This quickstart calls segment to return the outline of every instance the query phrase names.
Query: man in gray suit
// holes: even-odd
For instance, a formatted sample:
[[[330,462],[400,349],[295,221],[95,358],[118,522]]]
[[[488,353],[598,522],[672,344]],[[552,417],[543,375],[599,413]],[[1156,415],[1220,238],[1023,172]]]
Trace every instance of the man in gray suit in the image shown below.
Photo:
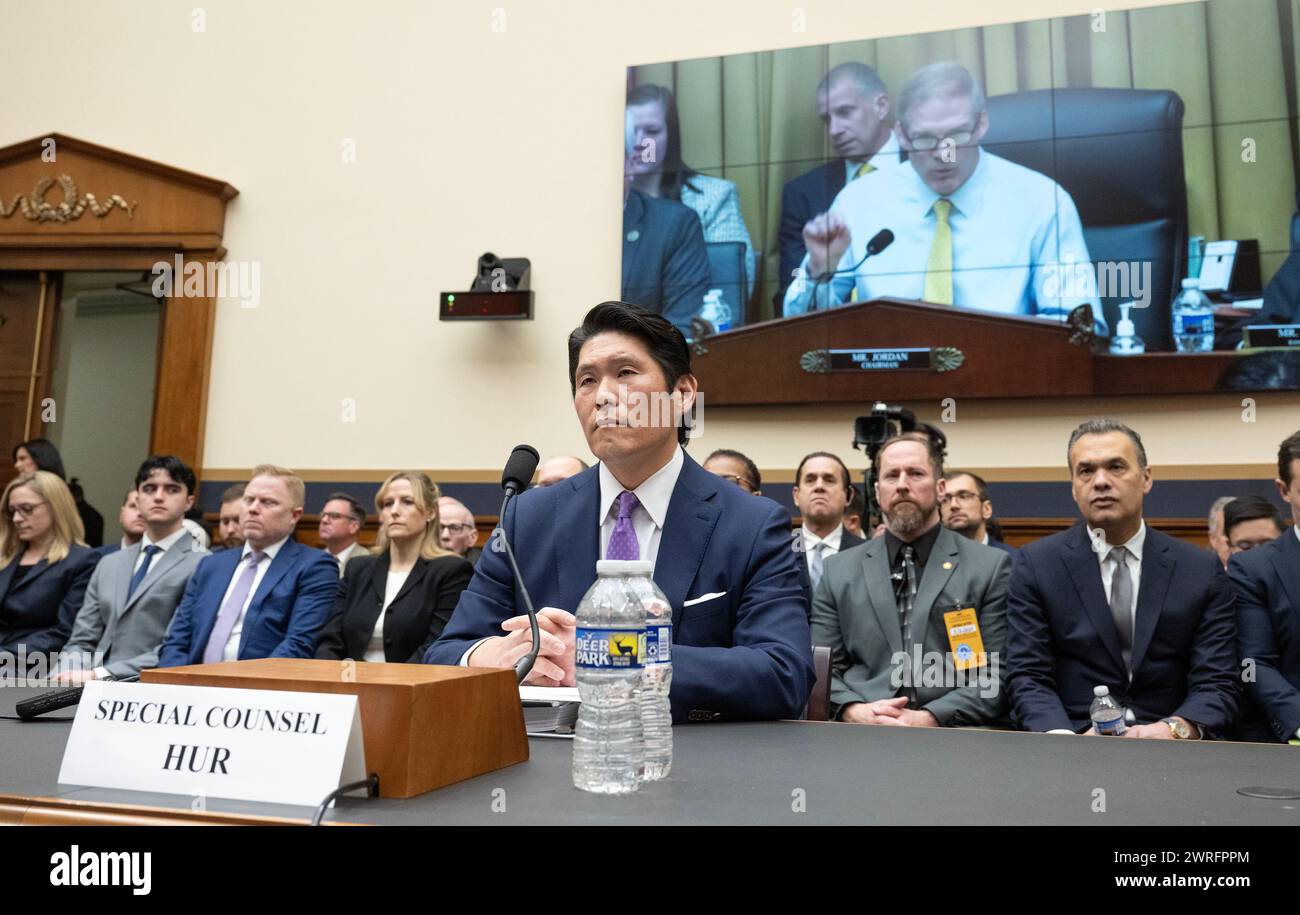
[[[137,505],[147,528],[139,543],[105,556],[95,568],[64,653],[68,658],[58,676],[60,682],[73,684],[92,679],[131,676],[156,665],[159,650],[192,573],[208,552],[197,545],[182,523],[186,512],[195,503],[195,473],[174,456],[159,456],[144,461],[136,477]],[[79,660],[102,652],[102,660],[95,668]]]
[[[943,490],[942,454],[926,433],[898,434],[883,445],[876,458],[876,492],[886,526],[885,533],[859,548],[827,557],[813,600],[811,626],[813,644],[832,647],[831,713],[837,721],[896,726],[980,726],[999,720],[1005,708],[999,674],[1004,645],[1006,601],[1011,562],[1005,552],[971,541],[940,524],[939,500]]]

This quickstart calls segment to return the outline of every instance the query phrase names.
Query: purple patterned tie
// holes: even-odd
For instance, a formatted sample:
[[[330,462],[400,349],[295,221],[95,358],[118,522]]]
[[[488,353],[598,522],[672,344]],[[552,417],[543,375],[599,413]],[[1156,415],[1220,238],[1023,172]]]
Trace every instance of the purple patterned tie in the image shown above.
[[[252,550],[243,560],[244,567],[232,591],[221,607],[203,655],[203,663],[217,663],[223,660],[226,645],[243,606],[249,595],[260,562],[265,556],[264,551]]]
[[[618,513],[615,525],[606,549],[606,560],[639,560],[639,545],[631,518],[631,513],[636,506],[640,504],[636,495],[630,491],[624,491],[618,497]]]

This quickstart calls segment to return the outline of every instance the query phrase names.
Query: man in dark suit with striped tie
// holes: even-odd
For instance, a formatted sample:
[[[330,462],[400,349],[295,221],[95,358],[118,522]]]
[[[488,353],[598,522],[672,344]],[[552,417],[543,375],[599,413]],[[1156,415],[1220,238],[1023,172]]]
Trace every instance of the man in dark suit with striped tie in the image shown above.
[[[1006,681],[1014,719],[1024,730],[1079,733],[1090,731],[1090,707],[1096,686],[1104,686],[1129,713],[1128,737],[1189,739],[1226,734],[1235,720],[1239,699],[1234,596],[1216,555],[1151,528],[1143,520],[1143,500],[1153,481],[1139,434],[1117,421],[1106,419],[1086,421],[1073,431],[1067,450],[1073,495],[1084,522],[1021,548],[1013,569],[1008,604]]]
[[[817,215],[828,211],[837,194],[853,179],[900,161],[900,150],[892,128],[891,107],[885,84],[876,71],[865,64],[850,62],[832,68],[820,82],[817,92],[818,113],[837,158],[788,181],[783,188],[778,238],[780,258],[779,286],[774,300],[778,315],[794,272],[803,261],[806,252],[803,236],[804,225]]]

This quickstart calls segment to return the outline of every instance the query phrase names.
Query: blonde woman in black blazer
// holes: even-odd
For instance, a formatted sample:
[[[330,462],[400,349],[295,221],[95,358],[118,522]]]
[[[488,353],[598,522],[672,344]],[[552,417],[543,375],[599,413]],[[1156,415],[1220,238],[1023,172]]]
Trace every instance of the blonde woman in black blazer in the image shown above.
[[[380,529],[374,554],[349,560],[332,613],[320,636],[317,658],[420,663],[428,647],[441,633],[472,576],[474,567],[466,560],[442,548],[439,541],[438,488],[423,472],[394,473],[382,485],[376,497]]]

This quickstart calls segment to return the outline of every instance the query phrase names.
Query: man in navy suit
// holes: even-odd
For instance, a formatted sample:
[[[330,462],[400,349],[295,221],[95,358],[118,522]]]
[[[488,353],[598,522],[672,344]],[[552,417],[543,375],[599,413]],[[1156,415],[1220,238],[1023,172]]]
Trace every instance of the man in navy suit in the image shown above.
[[[306,486],[294,472],[270,464],[256,467],[242,497],[241,525],[245,541],[242,550],[224,550],[203,559],[191,577],[159,656],[158,667],[273,657],[313,658],[318,638],[339,588],[338,565],[327,552],[302,545],[291,538],[303,510]]]
[[[1231,555],[1227,571],[1236,593],[1239,648],[1248,700],[1238,733],[1242,739],[1266,741],[1300,739],[1300,431],[1287,438],[1279,448],[1277,488],[1290,507],[1294,525],[1269,544]]]
[[[574,685],[575,609],[594,579],[596,562],[603,558],[638,558],[655,563],[653,577],[673,607],[671,707],[674,721],[796,718],[804,708],[814,679],[807,612],[785,510],[702,469],[681,449],[688,435],[683,423],[695,402],[697,387],[684,337],[661,317],[621,302],[607,302],[593,308],[569,338],[570,379],[578,418],[598,465],[551,486],[526,491],[512,501],[502,522],[532,599],[541,609],[542,649],[529,681],[541,685]],[[425,655],[426,663],[508,668],[531,649],[529,626],[503,551],[486,549],[444,632]]]
[[[885,84],[874,69],[864,64],[851,62],[832,68],[821,81],[817,91],[818,111],[837,158],[789,181],[784,185],[778,236],[780,259],[779,285],[774,302],[779,316],[788,285],[806,255],[803,227],[817,215],[827,212],[839,191],[855,178],[899,161],[899,146],[891,128],[890,103]]]
[[[838,456],[828,452],[820,451],[808,454],[798,464],[792,498],[802,520],[802,526],[795,536],[796,549],[803,557],[800,567],[801,582],[808,597],[810,609],[813,596],[821,578],[825,560],[831,556],[864,543],[864,539],[849,532],[844,525],[844,515],[855,491],[848,468]]]
[[[685,334],[689,332],[691,318],[700,313],[710,280],[708,255],[699,218],[692,209],[674,201],[650,197],[629,187],[624,207],[621,293],[624,299],[661,314]]]
[[[1233,722],[1239,700],[1234,599],[1228,580],[1215,555],[1146,526],[1142,516],[1143,500],[1153,483],[1144,448],[1136,432],[1113,420],[1091,420],[1074,429],[1067,449],[1073,495],[1084,522],[1021,548],[1013,568],[1008,602],[1006,682],[1015,720],[1025,730],[1082,732],[1090,728],[1089,710],[1095,686],[1104,686],[1132,716],[1126,737],[1188,739],[1225,734]]]

